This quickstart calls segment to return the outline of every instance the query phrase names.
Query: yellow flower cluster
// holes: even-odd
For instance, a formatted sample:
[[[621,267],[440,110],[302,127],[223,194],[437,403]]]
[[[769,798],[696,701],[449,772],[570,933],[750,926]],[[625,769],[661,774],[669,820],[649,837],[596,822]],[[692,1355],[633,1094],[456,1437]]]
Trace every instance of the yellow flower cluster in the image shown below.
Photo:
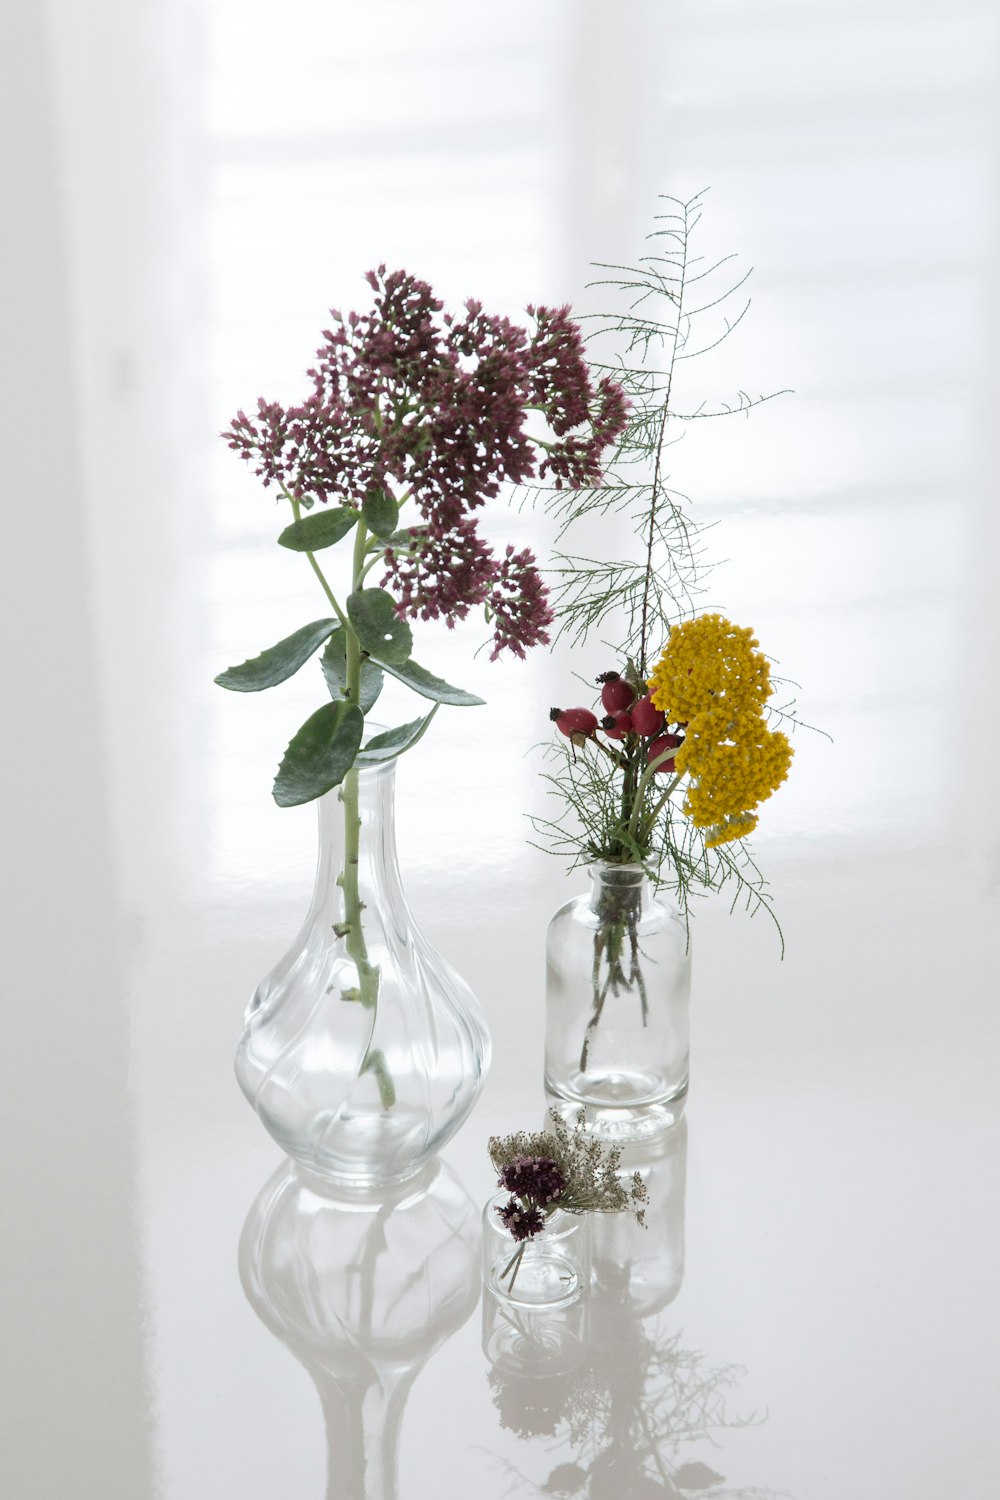
[[[727,818],[712,828],[705,841],[708,849],[745,837],[755,829],[759,821],[755,813],[740,813]]]
[[[712,848],[746,836],[758,824],[754,809],[786,780],[793,751],[785,734],[769,729],[762,708],[771,691],[769,667],[750,628],[739,628],[718,614],[709,614],[673,627],[662,655],[650,679],[649,688],[654,705],[664,711],[668,723],[685,724],[685,741],[676,754],[676,772],[690,774],[683,809],[697,827],[707,830],[706,846]]]
[[[648,683],[654,705],[664,711],[668,722],[686,723],[722,702],[733,712],[758,712],[771,692],[769,666],[751,629],[736,626],[719,614],[709,613],[672,627],[665,650]]]

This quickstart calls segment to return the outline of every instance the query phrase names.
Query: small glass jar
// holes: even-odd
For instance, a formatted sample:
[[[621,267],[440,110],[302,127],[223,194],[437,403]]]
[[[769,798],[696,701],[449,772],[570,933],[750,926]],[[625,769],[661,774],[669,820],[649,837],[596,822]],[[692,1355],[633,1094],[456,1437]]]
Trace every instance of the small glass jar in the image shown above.
[[[500,1300],[525,1308],[558,1308],[573,1303],[590,1290],[590,1241],[588,1215],[566,1213],[557,1209],[547,1216],[543,1229],[533,1236],[519,1242],[514,1240],[501,1221],[498,1210],[510,1201],[510,1194],[504,1191],[491,1198],[484,1209],[483,1230],[484,1283],[487,1289]]]
[[[672,1126],[680,1116],[688,1086],[690,957],[687,929],[676,904],[665,890],[653,891],[641,866],[599,863],[591,870],[592,890],[563,905],[550,922],[547,940],[546,1033],[545,1087],[548,1098],[568,1119],[585,1106],[589,1125],[600,1133],[632,1140]]]

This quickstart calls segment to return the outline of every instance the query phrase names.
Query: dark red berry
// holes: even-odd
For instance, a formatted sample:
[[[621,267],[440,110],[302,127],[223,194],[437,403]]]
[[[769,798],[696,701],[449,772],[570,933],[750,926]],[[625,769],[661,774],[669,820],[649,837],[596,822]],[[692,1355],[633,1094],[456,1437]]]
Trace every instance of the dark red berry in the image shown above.
[[[601,721],[608,738],[620,740],[633,731],[633,725],[631,715],[626,711],[620,711],[608,715]]]
[[[629,709],[635,698],[635,692],[629,683],[617,674],[605,674],[605,679],[601,694],[601,700],[605,709],[610,715]]]
[[[579,734],[588,737],[594,733],[598,726],[598,720],[592,712],[584,708],[558,709],[553,707],[550,711],[550,718],[556,725],[560,732],[569,737]]]
[[[673,733],[669,733],[653,740],[647,751],[647,763],[651,764],[666,751],[679,747],[684,742],[680,736]],[[661,762],[656,768],[656,774],[661,772],[672,773],[675,769],[675,759],[671,757]]]
[[[646,695],[632,706],[631,713],[634,728],[642,737],[650,737],[659,733],[665,721],[665,714],[653,705],[650,696]]]

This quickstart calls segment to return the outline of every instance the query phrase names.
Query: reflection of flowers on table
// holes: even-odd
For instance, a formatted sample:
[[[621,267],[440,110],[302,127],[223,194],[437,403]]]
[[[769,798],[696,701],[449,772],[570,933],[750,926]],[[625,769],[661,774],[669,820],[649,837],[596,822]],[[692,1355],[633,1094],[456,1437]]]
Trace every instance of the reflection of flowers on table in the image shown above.
[[[506,1459],[497,1460],[511,1480],[511,1493],[579,1497],[584,1500],[674,1500],[700,1492],[713,1500],[764,1500],[769,1490],[726,1487],[723,1475],[683,1450],[716,1437],[722,1430],[748,1426],[761,1419],[754,1414],[733,1414],[728,1407],[742,1372],[735,1366],[712,1366],[702,1353],[683,1347],[681,1331],[669,1332],[663,1319],[643,1320],[631,1316],[627,1304],[606,1296],[591,1306],[591,1335],[583,1364],[564,1378],[512,1376],[495,1366],[488,1376],[501,1425],[523,1440],[560,1438],[572,1455],[553,1465],[547,1456],[545,1475],[536,1479]]]
[[[703,1354],[684,1346],[683,1333],[671,1325],[666,1309],[679,1293],[683,1276],[687,1127],[683,1119],[676,1128],[623,1149],[618,1170],[623,1179],[638,1167],[649,1193],[648,1227],[640,1228],[630,1214],[593,1219],[591,1242],[593,1270],[586,1331],[581,1338],[557,1337],[564,1330],[556,1322],[507,1305],[497,1308],[489,1333],[499,1356],[490,1360],[489,1384],[501,1426],[529,1445],[520,1464],[495,1457],[509,1479],[509,1493],[575,1497],[579,1500],[684,1500],[700,1493],[708,1500],[765,1500],[766,1490],[728,1487],[715,1465],[704,1462],[696,1445],[717,1442],[722,1431],[755,1424],[756,1415],[732,1409],[742,1373],[735,1365],[713,1366]],[[502,1340],[493,1332],[497,1317],[506,1319],[509,1336]]]

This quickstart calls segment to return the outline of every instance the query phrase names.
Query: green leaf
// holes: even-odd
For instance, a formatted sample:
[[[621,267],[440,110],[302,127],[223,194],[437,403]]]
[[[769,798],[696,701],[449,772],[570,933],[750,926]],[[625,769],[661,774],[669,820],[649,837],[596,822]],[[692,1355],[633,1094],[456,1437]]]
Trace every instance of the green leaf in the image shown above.
[[[358,590],[347,599],[347,612],[363,649],[385,666],[403,664],[409,657],[412,647],[412,633],[408,625],[396,616],[394,600],[386,591],[375,588]]]
[[[280,545],[298,552],[317,551],[330,546],[342,539],[357,522],[359,512],[349,507],[338,507],[320,511],[315,514],[297,520],[283,530],[278,539]]]
[[[248,692],[260,691],[271,687],[291,677],[331,634],[338,622],[333,618],[315,621],[303,627],[257,656],[216,676],[215,683],[233,691]]]
[[[375,491],[365,497],[362,506],[362,512],[366,525],[375,536],[385,539],[391,536],[397,526],[399,515],[399,506],[393,497],[385,491]]]
[[[340,783],[355,763],[365,721],[360,708],[343,700],[324,705],[303,724],[287,747],[272,789],[274,799],[280,807],[296,806],[316,799]]]
[[[345,631],[338,628],[331,636],[321,658],[321,665],[332,699],[346,699],[347,679]],[[368,657],[362,657],[360,669],[359,703],[362,713],[367,714],[379,696],[384,682],[382,669]]]
[[[484,704],[484,700],[464,690],[452,686],[420,666],[411,659],[399,665],[382,662],[386,670],[423,697],[451,706],[478,706]]]
[[[357,754],[356,763],[359,767],[379,765],[396,758],[405,751],[413,747],[423,736],[438,710],[438,704],[426,716],[373,737]]]

